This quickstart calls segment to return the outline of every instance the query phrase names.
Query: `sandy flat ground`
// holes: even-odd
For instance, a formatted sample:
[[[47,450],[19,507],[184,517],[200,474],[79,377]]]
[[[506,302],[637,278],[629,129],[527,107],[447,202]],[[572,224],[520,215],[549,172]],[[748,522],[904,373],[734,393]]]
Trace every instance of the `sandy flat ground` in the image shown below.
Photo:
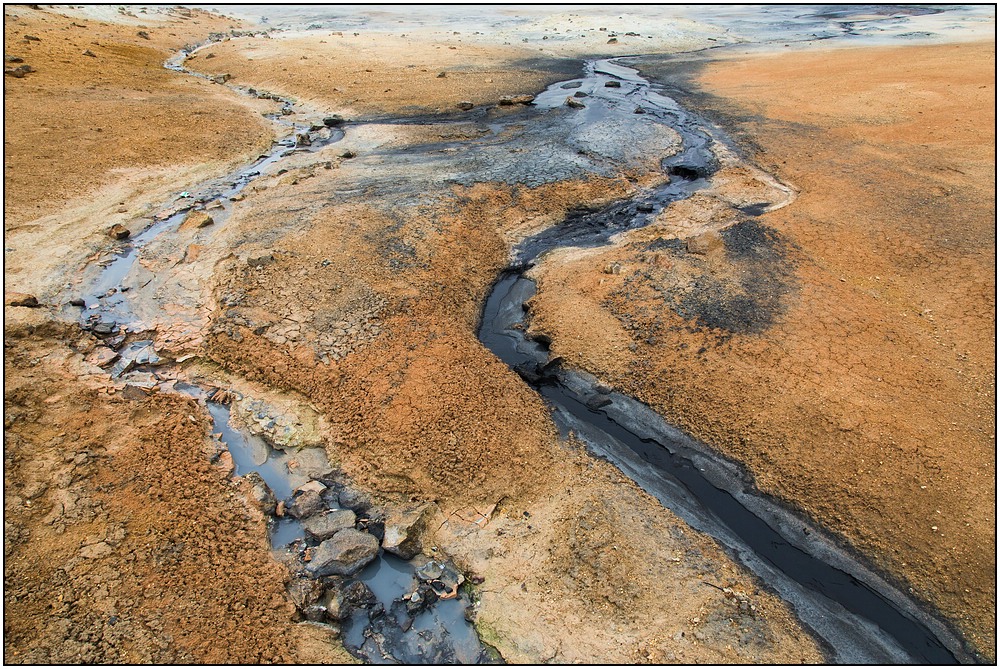
[[[790,55],[732,56],[708,63],[694,75],[687,103],[705,105],[760,165],[799,191],[793,204],[752,220],[732,210],[732,181],[717,177],[715,202],[684,203],[656,226],[623,237],[616,248],[542,266],[535,327],[552,335],[556,351],[631,391],[698,436],[750,466],[760,487],[789,501],[839,533],[962,628],[988,658],[995,654],[995,282],[994,43],[887,49],[851,49]],[[695,240],[677,251],[657,250],[657,239]],[[603,273],[612,261],[624,266],[619,275]],[[654,76],[670,69],[647,65],[643,71]]]
[[[739,257],[730,262],[715,231],[735,222],[732,205],[777,195],[752,172],[721,173],[713,196],[686,204],[661,222],[661,234],[708,234],[691,258],[646,250],[658,227],[597,255],[554,257],[543,266],[533,325],[555,335],[555,350],[660,408],[664,414],[750,466],[761,487],[801,506],[942,609],[990,657],[993,509],[981,501],[993,495],[993,302],[992,162],[982,137],[993,128],[987,46],[898,51],[881,71],[862,68],[870,51],[817,56],[811,61],[735,59],[706,67],[703,84],[721,116],[749,107],[734,135],[753,139],[756,162],[799,190],[795,204],[767,215],[738,239]],[[475,134],[473,127],[369,125],[348,136],[347,147],[293,157],[286,172],[256,181],[222,230],[186,232],[153,245],[143,259],[161,283],[152,306],[183,311],[202,329],[179,352],[196,355],[198,374],[242,388],[260,387],[322,415],[330,426],[328,455],[356,482],[393,501],[428,500],[438,505],[435,542],[465,568],[485,577],[475,624],[483,637],[512,662],[797,663],[821,661],[823,654],[782,603],[721,551],[607,465],[558,439],[541,399],[480,345],[474,333],[481,303],[515,238],[558,220],[581,202],[597,206],[663,178],[642,168],[602,178],[569,178],[532,189],[491,183],[411,193],[393,183],[434,183],[433,167],[396,163],[393,152]],[[208,422],[192,402],[165,394],[129,401],[85,357],[96,344],[51,305],[115,221],[137,227],[169,195],[258,153],[275,131],[261,116],[277,106],[160,67],[170,50],[239,24],[203,13],[62,16],[18,7],[5,10],[7,46],[39,71],[6,83],[5,289],[37,293],[43,309],[5,307],[5,654],[14,662],[340,662],[348,659],[333,628],[303,624],[284,594],[285,572],[268,556],[263,519],[249,509],[241,487],[207,461]],[[231,39],[199,51],[191,67],[234,76],[230,83],[290,95],[315,111],[379,117],[453,110],[461,99],[482,106],[576,75],[565,61],[519,45],[461,43],[456,37],[319,34]],[[691,280],[715,273],[719,300],[763,286],[762,317],[731,332],[700,327],[649,301],[647,279],[683,298]],[[830,90],[838,68],[859,72],[848,99]],[[43,145],[40,121],[73,139]],[[485,529],[462,520],[494,507]],[[272,253],[264,267],[248,267],[248,253]],[[731,305],[721,311],[723,325],[745,312]],[[638,261],[650,269],[625,287]],[[789,79],[797,80],[798,103],[785,93]],[[614,260],[626,267],[619,275],[602,272]],[[746,273],[765,277],[762,284],[743,285]],[[346,197],[362,184],[363,200]]]

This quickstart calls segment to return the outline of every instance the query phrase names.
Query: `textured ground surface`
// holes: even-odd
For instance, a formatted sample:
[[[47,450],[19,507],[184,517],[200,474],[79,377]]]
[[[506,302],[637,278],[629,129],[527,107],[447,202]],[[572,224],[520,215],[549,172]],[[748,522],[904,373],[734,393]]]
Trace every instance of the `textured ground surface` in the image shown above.
[[[820,662],[820,651],[782,605],[717,548],[608,466],[559,441],[541,399],[475,339],[480,306],[512,243],[584,205],[594,208],[664,180],[656,165],[677,139],[637,118],[582,133],[569,111],[490,107],[503,95],[538,92],[549,82],[579,76],[565,61],[512,45],[346,34],[236,39],[201,50],[191,67],[235,75],[231,84],[290,94],[317,110],[384,121],[350,127],[343,143],[287,159],[283,172],[254,181],[225,224],[167,235],[148,245],[124,283],[144,297],[137,311],[165,356],[195,355],[179,372],[280,397],[286,410],[324,416],[329,455],[354,481],[394,501],[434,501],[439,512],[435,544],[485,581],[476,591],[479,631],[512,662]],[[759,163],[801,188],[803,204],[725,229],[745,216],[733,208],[775,197],[754,172],[730,167],[717,177],[717,189],[666,212],[656,229],[637,233],[611,251],[555,254],[544,263],[536,326],[551,331],[568,358],[661,407],[665,413],[749,464],[763,487],[791,498],[912,583],[983,641],[992,511],[959,485],[980,476],[979,493],[992,495],[991,348],[992,277],[984,274],[995,248],[981,220],[992,220],[991,165],[970,134],[961,160],[948,158],[955,135],[933,150],[886,136],[899,116],[857,119],[829,95],[830,114],[805,120],[765,106],[785,94],[760,85],[751,99],[738,60],[710,70],[719,94],[763,107],[756,125],[739,127],[767,148]],[[276,105],[160,68],[170,49],[234,24],[199,13],[128,16],[97,8],[68,17],[18,7],[5,9],[7,48],[39,70],[20,80],[5,76],[7,109],[5,289],[37,293],[44,306],[5,308],[5,656],[14,662],[337,662],[346,659],[332,628],[298,624],[284,594],[285,573],[269,557],[263,524],[225,473],[209,465],[208,420],[194,403],[162,394],[127,401],[99,368],[82,359],[96,342],[68,323],[63,304],[86,258],[109,243],[103,231],[115,221],[136,226],[170,195],[260,152],[274,130],[260,117]],[[960,49],[925,71],[929,87],[963,81],[946,67],[973,57]],[[925,177],[944,190],[917,217],[898,189],[917,190]],[[66,139],[39,150],[35,125],[49,113]],[[913,277],[960,291],[917,304]],[[859,179],[871,179],[864,221],[843,203],[859,203]],[[887,523],[872,510],[922,500]],[[993,95],[976,80],[958,105]],[[947,243],[925,232],[935,222],[950,225]],[[936,534],[918,534],[926,514],[936,515]],[[871,324],[893,317],[892,342]],[[421,113],[412,125],[390,124],[391,115]],[[813,92],[822,91],[824,59],[818,59]],[[927,243],[949,262],[925,261]],[[928,92],[919,110],[943,109]],[[565,16],[538,29],[567,30]],[[478,105],[467,115],[454,106],[462,99]],[[605,15],[581,25],[598,34]],[[884,248],[910,250],[896,263]],[[652,149],[636,151],[637,132]],[[699,237],[680,245],[670,235]]]
[[[749,465],[761,487],[792,502],[847,538],[884,569],[904,577],[918,597],[933,603],[959,624],[988,658],[995,654],[995,204],[993,43],[734,58],[706,65],[685,102],[707,106],[762,166],[801,191],[793,205],[753,219],[717,202],[686,201],[655,226],[625,237],[619,246],[598,253],[572,254],[543,266],[534,327],[553,336],[555,351],[634,393],[695,434]],[[668,79],[678,70],[646,60],[642,72]],[[613,261],[621,264],[620,275],[603,273]]]

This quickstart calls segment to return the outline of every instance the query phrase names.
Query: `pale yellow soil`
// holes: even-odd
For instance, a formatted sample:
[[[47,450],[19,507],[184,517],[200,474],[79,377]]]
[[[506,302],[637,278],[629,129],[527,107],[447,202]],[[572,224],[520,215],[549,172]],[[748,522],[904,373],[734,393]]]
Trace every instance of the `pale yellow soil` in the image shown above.
[[[5,54],[21,58],[35,70],[20,79],[4,75],[4,222],[5,252],[5,289],[49,295],[62,285],[67,270],[79,267],[86,257],[108,242],[103,233],[116,222],[139,229],[151,206],[197,181],[225,171],[226,166],[247,160],[269,146],[273,132],[260,114],[263,107],[206,81],[178,75],[161,67],[173,50],[239,24],[199,11],[165,10],[124,25],[9,5],[4,14]],[[137,35],[144,28],[149,40]],[[40,39],[28,42],[26,34]]]
[[[206,48],[187,61],[188,66],[197,71],[214,74],[227,73],[233,75],[233,83],[288,96],[306,103],[351,115],[404,112],[457,111],[457,102],[469,101],[477,105],[495,105],[501,97],[535,93],[551,82],[575,76],[574,63],[567,61],[568,72],[557,75],[529,61],[540,57],[539,52],[523,48],[476,44],[454,44],[425,35],[407,36],[367,33],[357,36],[347,32],[341,35],[321,33],[278,35],[266,40],[252,38],[234,39]]]
[[[543,264],[534,327],[553,336],[553,350],[646,401],[676,423],[749,466],[761,488],[786,499],[843,536],[888,573],[904,578],[919,599],[932,603],[963,630],[987,659],[995,657],[995,127],[994,42],[928,47],[841,50],[780,56],[736,57],[708,64],[698,80],[720,118],[751,118],[727,123],[730,131],[755,143],[757,162],[800,191],[797,201],[758,220],[777,242],[756,247],[766,256],[738,258],[715,232],[701,237],[685,250],[649,249],[658,238],[688,238],[734,225],[746,217],[706,199],[681,203],[657,226],[625,236],[616,248]],[[733,305],[747,296],[756,301],[757,331],[714,328],[678,313],[669,302],[703,296]],[[603,273],[611,262],[621,263],[620,275]]]

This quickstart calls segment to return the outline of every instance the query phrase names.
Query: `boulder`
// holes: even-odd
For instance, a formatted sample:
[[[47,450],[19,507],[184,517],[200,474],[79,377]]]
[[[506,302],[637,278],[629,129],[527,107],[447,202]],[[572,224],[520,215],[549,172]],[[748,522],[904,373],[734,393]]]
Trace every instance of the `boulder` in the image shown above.
[[[572,97],[567,97],[565,102],[566,106],[573,108],[585,108],[585,105],[577,99],[571,96]]]
[[[36,308],[40,306],[39,302],[35,296],[27,293],[11,292],[5,294],[5,302],[6,306]]]
[[[383,549],[406,560],[411,559],[421,552],[422,548],[421,539],[426,530],[427,519],[431,510],[430,506],[425,505],[414,509],[400,510],[396,509],[390,510],[384,523],[384,533],[382,541]]]
[[[208,226],[214,224],[214,219],[206,212],[193,210],[189,212],[180,226],[179,230],[186,230],[203,228]]]
[[[323,507],[323,502],[319,493],[312,491],[307,491],[295,497],[287,511],[289,515],[301,519],[318,513]]]
[[[372,561],[378,554],[379,544],[375,538],[364,532],[350,528],[339,531],[332,537],[322,542],[312,553],[312,558],[306,568],[309,573],[315,576],[337,575],[350,576]]]
[[[108,235],[112,238],[118,240],[122,240],[127,239],[130,235],[130,230],[122,224],[115,223],[108,231]]]
[[[315,515],[305,520],[303,524],[306,533],[321,541],[332,538],[338,531],[355,527],[356,515],[352,510],[334,510],[326,513]]]

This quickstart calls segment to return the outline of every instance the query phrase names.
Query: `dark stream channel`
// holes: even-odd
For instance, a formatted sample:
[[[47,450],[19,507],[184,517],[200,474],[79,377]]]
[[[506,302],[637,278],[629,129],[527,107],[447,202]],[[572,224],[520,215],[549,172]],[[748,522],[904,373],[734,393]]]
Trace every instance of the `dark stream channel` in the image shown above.
[[[640,113],[674,129],[682,138],[682,149],[660,162],[671,183],[635,198],[594,211],[577,212],[560,224],[523,241],[514,250],[515,268],[500,276],[486,302],[478,335],[482,342],[550,402],[554,421],[565,435],[572,431],[595,455],[608,459],[696,530],[708,533],[792,606],[801,620],[820,638],[834,663],[950,663],[972,661],[950,629],[840,548],[821,529],[810,526],[781,505],[757,492],[745,470],[674,428],[642,403],[610,390],[595,379],[550,360],[548,346],[526,338],[522,330],[527,317],[523,304],[534,294],[535,284],[522,273],[547,251],[566,246],[605,245],[613,234],[650,224],[661,210],[705,187],[717,164],[705,123],[656,90],[634,70],[605,60],[588,63],[583,78],[552,85],[535,99],[535,107],[543,111],[562,107],[568,94],[585,93],[586,107],[577,110],[577,124],[629,119]],[[413,588],[418,567],[383,553],[357,577],[369,586],[385,615],[354,614],[344,625],[346,647],[370,662],[487,662],[495,659],[480,643],[464,615],[468,602],[462,596],[408,619],[400,596]],[[162,233],[176,230],[188,210],[214,202],[217,225],[228,217],[234,197],[260,174],[273,172],[280,159],[298,150],[316,151],[344,136],[338,128],[304,150],[286,139],[249,166],[182,195],[164,217],[120,247],[120,253],[94,276],[84,297],[80,325],[122,346],[145,286],[122,285],[144,246]],[[279,499],[289,498],[294,488],[282,472],[281,456],[257,439],[229,427],[229,410],[218,404],[207,404],[216,427],[233,456],[238,475],[257,471]],[[304,540],[299,522],[286,519],[271,523],[271,541],[275,547]],[[763,202],[752,205],[751,216],[776,204]],[[169,66],[184,71],[178,59]]]
[[[585,373],[566,369],[559,360],[551,360],[548,345],[527,339],[524,331],[528,315],[523,304],[535,293],[535,283],[523,275],[546,251],[565,246],[596,246],[606,244],[612,235],[648,224],[657,211],[699,190],[717,167],[703,122],[654,90],[634,70],[602,60],[588,65],[588,75],[580,82],[589,94],[589,114],[634,113],[621,102],[640,104],[645,113],[674,128],[683,139],[682,151],[662,161],[663,170],[672,175],[671,183],[639,199],[616,203],[602,210],[569,216],[564,222],[523,241],[514,250],[515,268],[500,275],[486,301],[478,336],[487,347],[549,401],[554,420],[565,436],[571,431],[596,455],[610,461],[694,528],[710,535],[792,606],[801,620],[815,633],[835,663],[896,664],[949,664],[972,661],[952,632],[899,591],[840,548],[822,531],[755,490],[746,471],[668,424],[652,410],[636,400],[610,390]],[[556,85],[537,99],[543,105],[549,96],[561,100],[567,92]],[[604,88],[604,82],[613,76],[621,86]]]

